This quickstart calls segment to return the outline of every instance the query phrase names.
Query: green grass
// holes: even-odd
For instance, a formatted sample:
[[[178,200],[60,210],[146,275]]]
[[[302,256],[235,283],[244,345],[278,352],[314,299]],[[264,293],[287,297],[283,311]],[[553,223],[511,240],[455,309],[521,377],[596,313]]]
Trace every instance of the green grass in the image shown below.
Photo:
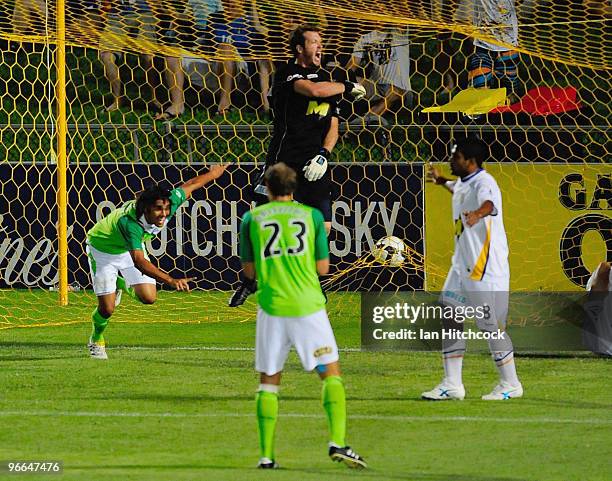
[[[194,290],[187,294],[160,290],[155,305],[145,306],[126,296],[111,320],[113,324],[143,324],[154,325],[155,331],[169,329],[175,337],[172,342],[189,343],[192,335],[188,326],[193,326],[199,333],[201,325],[206,327],[208,345],[226,346],[225,337],[227,330],[243,332],[244,336],[231,338],[235,346],[252,346],[252,333],[241,328],[240,324],[253,324],[256,308],[254,299],[250,298],[245,305],[237,309],[227,308],[228,292]],[[532,293],[517,292],[511,294],[508,321],[514,344],[520,352],[574,352],[582,348],[580,326],[583,318],[582,293]],[[66,339],[63,334],[56,336],[54,327],[72,325],[89,325],[96,299],[91,289],[69,293],[69,306],[58,307],[58,293],[39,289],[0,289],[0,333],[13,330],[28,331],[18,333],[21,340],[38,339],[36,328],[46,328],[48,336],[58,342]],[[335,331],[344,338],[346,347],[360,347],[360,331],[354,327],[359,326],[361,315],[361,297],[359,292],[329,292],[327,308],[330,318],[335,319]],[[395,299],[386,302],[433,303],[437,298],[436,293],[400,292]],[[402,348],[407,341],[383,341],[384,349]],[[471,347],[472,351],[489,351],[485,341],[474,341]],[[424,348],[418,341],[410,345],[407,349]],[[429,321],[425,329],[436,329],[436,321]],[[138,344],[142,340],[134,337],[126,342]],[[185,329],[173,330],[175,325],[183,325]],[[465,324],[476,329],[471,320]],[[202,341],[195,336],[197,346]],[[155,336],[158,341],[163,336]]]
[[[437,353],[343,352],[341,356],[348,396],[349,442],[370,461],[370,470],[356,473],[330,462],[325,454],[326,426],[319,399],[320,385],[315,375],[303,373],[295,355],[291,355],[284,375],[277,435],[277,457],[284,469],[273,473],[261,473],[254,469],[258,456],[253,397],[258,381],[253,368],[253,351],[244,350],[254,343],[254,322],[233,320],[215,322],[202,313],[199,324],[132,324],[124,322],[136,308],[127,303],[120,308],[106,332],[110,361],[98,362],[88,359],[84,345],[90,329],[86,322],[58,327],[0,330],[0,459],[47,459],[64,461],[65,474],[52,479],[155,480],[338,480],[583,481],[608,480],[612,475],[609,453],[612,419],[612,408],[607,385],[610,374],[610,361],[589,357],[572,358],[518,357],[517,364],[527,394],[521,400],[489,404],[478,399],[495,384],[494,368],[487,355],[468,354],[464,374],[468,397],[464,402],[429,403],[418,400],[420,392],[433,386],[442,374]],[[331,317],[340,347],[356,348],[360,343],[354,298],[346,295],[332,299]],[[62,309],[52,308],[52,296],[39,294],[35,302],[51,321]],[[72,310],[84,313],[92,307],[91,296],[73,294]],[[162,303],[140,311],[160,320],[170,305]],[[24,292],[12,297],[14,307],[26,299]],[[221,296],[209,298],[220,304]],[[202,302],[202,312],[211,307]]]

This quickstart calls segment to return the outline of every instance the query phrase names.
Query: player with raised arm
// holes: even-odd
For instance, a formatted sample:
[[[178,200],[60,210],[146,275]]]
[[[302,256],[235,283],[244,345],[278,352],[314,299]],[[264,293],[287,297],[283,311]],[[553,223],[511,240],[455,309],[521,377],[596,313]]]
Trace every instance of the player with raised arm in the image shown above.
[[[156,282],[161,282],[179,291],[189,291],[189,284],[194,278],[174,278],[154,265],[149,259],[145,246],[146,241],[152,239],[165,228],[170,218],[176,211],[191,195],[193,191],[202,187],[219,177],[226,169],[225,165],[212,166],[207,173],[195,177],[171,191],[156,184],[141,192],[136,199],[126,203],[97,222],[88,232],[86,250],[90,267],[94,292],[98,299],[98,306],[92,314],[93,330],[87,347],[93,359],[107,359],[103,333],[124,291],[144,304],[153,304],[157,297]]]
[[[297,172],[297,186],[294,196],[295,200],[321,211],[328,233],[331,228],[331,178],[328,163],[331,153],[339,138],[338,101],[341,95],[356,100],[361,99],[366,93],[365,88],[357,83],[332,81],[331,74],[321,67],[323,49],[321,36],[317,27],[307,25],[296,28],[290,36],[289,45],[294,58],[276,71],[273,84],[271,106],[274,113],[274,131],[268,150],[265,167],[256,180],[254,188],[258,204],[268,202],[263,178],[266,168],[282,161]],[[256,285],[244,282],[231,298],[229,303],[232,308],[243,304],[247,297],[256,290]]]
[[[297,186],[297,173],[282,162],[267,169],[264,179],[270,202],[254,209],[243,216],[240,232],[240,253],[244,275],[249,280],[258,282],[258,306],[256,332],[255,368],[261,375],[256,400],[261,456],[258,467],[264,469],[278,468],[274,453],[275,427],[278,414],[278,394],[282,371],[290,349],[294,346],[306,371],[316,370],[323,382],[322,400],[327,416],[330,436],[329,455],[333,461],[343,462],[350,467],[361,468],[366,467],[365,460],[345,444],[346,420],[346,398],[338,360],[338,349],[325,308],[325,301],[317,275],[326,275],[329,269],[328,243],[323,217],[320,211],[293,201],[292,195]]]
[[[495,180],[482,166],[488,154],[488,148],[479,138],[469,138],[457,142],[453,148],[450,163],[452,174],[460,177],[455,180],[446,179],[436,168],[430,168],[429,176],[437,184],[443,186],[452,193],[452,210],[455,229],[455,248],[450,269],[440,299],[443,305],[455,307],[470,306],[483,309],[486,314],[475,319],[478,328],[486,332],[503,332],[503,336],[493,336],[488,340],[491,354],[499,372],[500,380],[491,393],[481,396],[485,400],[501,400],[522,397],[523,389],[516,372],[512,343],[505,329],[508,310],[510,273],[508,259],[508,247],[503,220],[502,199],[501,192]],[[443,339],[443,359],[445,374],[443,381],[432,390],[422,393],[423,399],[434,400],[464,399],[465,393],[462,378],[462,366],[466,343],[465,339]],[[445,322],[444,328],[463,331],[463,323]]]

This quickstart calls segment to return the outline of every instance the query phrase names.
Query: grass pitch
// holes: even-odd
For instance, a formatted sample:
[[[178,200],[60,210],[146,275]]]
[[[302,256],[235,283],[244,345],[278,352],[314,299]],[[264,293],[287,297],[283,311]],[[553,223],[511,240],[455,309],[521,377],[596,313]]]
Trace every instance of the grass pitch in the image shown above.
[[[368,471],[353,472],[328,460],[326,453],[326,422],[320,403],[320,384],[315,375],[303,373],[295,355],[291,355],[284,375],[277,432],[277,458],[283,469],[271,473],[254,470],[259,455],[254,410],[254,393],[259,380],[253,370],[254,322],[202,322],[198,324],[126,324],[119,313],[106,332],[110,360],[106,362],[89,360],[84,346],[90,329],[85,321],[59,327],[0,329],[0,460],[63,460],[64,475],[21,475],[19,479],[106,480],[336,480],[582,481],[609,480],[612,476],[609,449],[612,438],[612,403],[609,395],[610,361],[589,357],[570,358],[520,357],[516,361],[525,389],[524,399],[495,403],[480,402],[480,395],[492,389],[497,377],[489,356],[476,354],[466,356],[464,375],[468,398],[462,402],[431,403],[418,400],[421,391],[431,388],[441,378],[441,363],[437,353],[358,353],[359,325],[354,316],[331,315],[340,347],[349,348],[340,355],[347,389],[349,414],[348,441],[371,464]],[[93,306],[84,300],[79,310]],[[344,296],[338,304],[351,305]]]

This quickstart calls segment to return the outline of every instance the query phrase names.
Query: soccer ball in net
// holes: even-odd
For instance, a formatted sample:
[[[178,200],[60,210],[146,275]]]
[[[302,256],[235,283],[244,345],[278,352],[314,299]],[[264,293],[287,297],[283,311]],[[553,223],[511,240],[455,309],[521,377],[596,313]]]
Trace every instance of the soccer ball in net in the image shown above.
[[[395,267],[401,266],[405,259],[404,254],[406,247],[404,242],[396,236],[388,236],[379,240],[372,251],[372,254],[374,258],[378,263]]]

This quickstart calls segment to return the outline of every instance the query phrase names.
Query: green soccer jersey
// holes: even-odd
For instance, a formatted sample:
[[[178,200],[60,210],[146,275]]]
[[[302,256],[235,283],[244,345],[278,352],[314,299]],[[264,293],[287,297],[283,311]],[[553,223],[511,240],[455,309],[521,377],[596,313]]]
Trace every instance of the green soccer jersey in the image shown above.
[[[329,254],[327,237],[323,217],[320,211],[294,202],[271,202],[254,209],[243,216],[240,232],[240,254],[242,262],[254,262],[258,284],[258,304],[267,313],[274,316],[293,317],[305,316],[325,309],[325,300],[320,285],[316,268],[316,261],[328,258]]]
[[[143,243],[155,237],[155,234],[147,232],[136,216],[136,201],[129,201],[100,220],[88,232],[87,236],[89,244],[99,251],[110,254],[122,254],[131,250],[144,250]],[[166,218],[163,228],[167,225],[169,219],[186,199],[186,194],[180,187],[171,191],[170,202],[170,215]]]

